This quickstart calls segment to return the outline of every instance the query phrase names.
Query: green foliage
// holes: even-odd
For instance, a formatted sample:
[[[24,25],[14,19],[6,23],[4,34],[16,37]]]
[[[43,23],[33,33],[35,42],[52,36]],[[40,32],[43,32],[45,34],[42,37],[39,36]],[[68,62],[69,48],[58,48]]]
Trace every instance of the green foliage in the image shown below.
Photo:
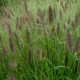
[[[9,0],[0,0],[0,4],[2,4],[0,6],[6,6]]]
[[[4,7],[3,14],[5,16],[1,16],[0,21],[0,80],[10,80],[14,79],[19,80],[79,80],[80,78],[80,69],[79,71],[80,65],[80,40],[80,14],[79,10],[80,6],[80,0],[78,0],[75,2],[76,0],[64,0],[63,3],[60,3],[59,0],[55,1],[57,0],[27,0],[27,2],[16,0],[10,1],[12,0],[7,0],[5,1],[3,0],[2,4],[5,4],[2,6],[5,6],[9,3],[8,7]],[[65,10],[65,5],[67,5],[66,9]]]

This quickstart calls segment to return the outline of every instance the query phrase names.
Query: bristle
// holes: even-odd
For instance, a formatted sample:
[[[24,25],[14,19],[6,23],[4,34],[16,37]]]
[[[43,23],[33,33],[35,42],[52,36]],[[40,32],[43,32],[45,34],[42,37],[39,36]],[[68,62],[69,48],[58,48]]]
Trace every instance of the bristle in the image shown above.
[[[60,12],[60,20],[62,20],[62,13],[61,8],[59,14]]]
[[[6,16],[10,19],[10,15],[7,11],[6,8],[2,8],[2,10]]]
[[[70,17],[67,22],[69,25],[71,21],[70,19]]]
[[[3,44],[1,36],[0,37],[0,44],[2,48],[2,51],[5,58],[7,54],[6,55],[6,50]]]
[[[29,47],[29,60],[30,66],[32,62],[31,61],[32,57],[32,53],[30,40],[30,33],[28,29],[26,31],[26,40]]]
[[[21,15],[20,18],[19,29],[22,30],[23,22],[23,17]]]
[[[5,19],[3,19],[2,24],[2,25],[8,32],[10,37],[12,37],[12,32],[11,27],[7,20]]]
[[[30,44],[30,33],[28,29],[26,31],[26,36],[27,44]]]
[[[26,15],[23,15],[23,24],[25,24],[26,20]]]
[[[77,12],[75,19],[76,27],[79,22],[80,18],[80,12]]]
[[[80,12],[78,12],[75,17],[75,19],[72,23],[73,31],[75,31],[77,25],[78,25],[80,18],[79,14],[80,16]]]
[[[59,31],[60,27],[59,22],[57,24],[57,34],[59,37],[60,29]]]
[[[68,30],[67,37],[67,44],[70,50],[72,50],[72,40],[70,32]]]
[[[40,50],[38,46],[36,51],[38,55],[40,52]]]
[[[53,14],[51,6],[49,6],[48,13],[48,17],[49,25],[51,25],[53,21]]]
[[[42,13],[42,18],[41,18],[43,22],[46,12],[46,11],[45,9]]]
[[[39,59],[40,49],[38,46],[36,50],[37,55],[37,59]]]
[[[6,30],[8,30],[7,21],[8,20],[4,19],[2,21],[2,25],[5,29],[6,27]]]
[[[50,32],[50,31],[48,27],[46,27],[46,30],[49,34]]]
[[[24,5],[25,11],[27,14],[27,0],[24,0]]]
[[[30,18],[27,18],[27,16],[24,14],[20,16],[20,20],[17,20],[17,25],[19,23],[19,29],[22,30],[22,27],[24,25],[26,21],[29,23],[29,20]],[[29,16],[28,17],[29,17]]]
[[[66,24],[64,24],[64,30],[66,30]]]
[[[37,12],[37,18],[39,22],[39,24],[43,24],[43,21],[45,14],[46,11],[44,10],[42,13],[41,11],[38,7]]]
[[[52,31],[54,32],[55,31],[55,27],[54,25]]]
[[[64,12],[65,12],[65,8],[62,1],[60,1],[60,5],[62,6]]]
[[[12,14],[13,17],[14,15],[14,14],[12,10],[8,7],[7,6],[8,11]]]
[[[6,57],[7,53],[5,48],[3,44],[2,45],[2,49],[4,57]]]
[[[30,19],[29,17],[28,19],[29,15],[28,17],[24,14],[22,15],[21,15],[19,20],[17,20],[17,26],[19,23],[19,29],[22,30],[22,26],[24,25],[26,21],[29,23],[31,22],[29,21]]]
[[[52,35],[54,35],[55,30],[55,26],[53,26],[52,31]]]
[[[42,14],[40,9],[38,7],[37,12],[37,16],[41,17],[41,13]]]
[[[69,8],[68,7],[69,0],[66,0],[65,5],[65,9]]]
[[[19,39],[16,33],[14,33],[15,39],[15,41],[17,45],[19,50],[20,50]]]
[[[7,54],[6,55],[6,50],[3,44],[1,36],[0,37],[0,44],[2,48],[2,51],[5,58]]]
[[[72,23],[73,31],[75,31],[75,27],[76,27],[74,20]]]
[[[17,16],[16,25],[16,29],[18,29],[19,25],[19,18]]]
[[[74,52],[78,53],[79,52],[80,42],[80,37],[79,37],[76,43],[75,47]]]
[[[37,10],[37,24],[41,24],[41,12],[39,8]]]
[[[9,43],[11,51],[12,52],[14,52],[14,49],[12,41],[10,37],[9,38]]]
[[[54,6],[53,11],[53,16],[55,19],[56,20],[57,13],[56,12],[56,8]]]
[[[26,17],[26,21],[30,28],[32,28],[32,24],[34,20],[33,18],[33,14],[32,16],[31,12],[28,11]]]

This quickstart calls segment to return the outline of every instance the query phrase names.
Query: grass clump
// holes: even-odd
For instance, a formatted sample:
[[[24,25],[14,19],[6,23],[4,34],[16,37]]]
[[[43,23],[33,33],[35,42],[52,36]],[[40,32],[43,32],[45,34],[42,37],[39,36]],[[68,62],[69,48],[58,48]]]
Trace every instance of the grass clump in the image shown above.
[[[10,4],[8,6],[4,7],[1,8],[2,11],[0,21],[0,80],[45,80],[79,80],[80,78],[80,34],[79,36],[80,32],[80,24],[79,20],[80,18],[79,13],[80,13],[79,9],[80,7],[79,5],[80,1],[78,0],[64,0],[66,1],[60,0],[45,0],[41,1],[37,0],[30,0],[32,1],[26,0],[24,0],[20,1],[14,1],[14,6],[12,1],[9,1]]]

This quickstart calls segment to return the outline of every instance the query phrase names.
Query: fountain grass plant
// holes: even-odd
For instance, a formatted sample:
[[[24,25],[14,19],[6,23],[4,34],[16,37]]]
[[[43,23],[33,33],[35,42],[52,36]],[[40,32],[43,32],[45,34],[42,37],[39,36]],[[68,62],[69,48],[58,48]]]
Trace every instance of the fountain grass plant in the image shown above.
[[[79,7],[80,9],[79,3],[80,5],[80,0],[64,0],[66,1],[60,0],[31,0],[13,1],[9,0],[8,5],[1,7],[2,12],[0,16],[0,80],[80,80],[80,14]]]

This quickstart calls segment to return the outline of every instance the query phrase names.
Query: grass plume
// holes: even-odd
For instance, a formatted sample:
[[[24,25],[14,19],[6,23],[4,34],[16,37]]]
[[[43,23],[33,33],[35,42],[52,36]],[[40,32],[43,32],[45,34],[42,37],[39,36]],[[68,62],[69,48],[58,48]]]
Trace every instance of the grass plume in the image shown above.
[[[9,36],[9,43],[10,49],[13,54],[14,51],[14,47],[12,41],[12,40]]]
[[[78,53],[79,52],[80,42],[80,36],[76,42],[75,49],[74,47],[74,52]]]
[[[69,49],[72,50],[72,40],[70,32],[68,30],[67,35],[67,44]]]
[[[48,17],[49,25],[51,25],[53,21],[53,12],[51,6],[49,6],[48,13]]]

